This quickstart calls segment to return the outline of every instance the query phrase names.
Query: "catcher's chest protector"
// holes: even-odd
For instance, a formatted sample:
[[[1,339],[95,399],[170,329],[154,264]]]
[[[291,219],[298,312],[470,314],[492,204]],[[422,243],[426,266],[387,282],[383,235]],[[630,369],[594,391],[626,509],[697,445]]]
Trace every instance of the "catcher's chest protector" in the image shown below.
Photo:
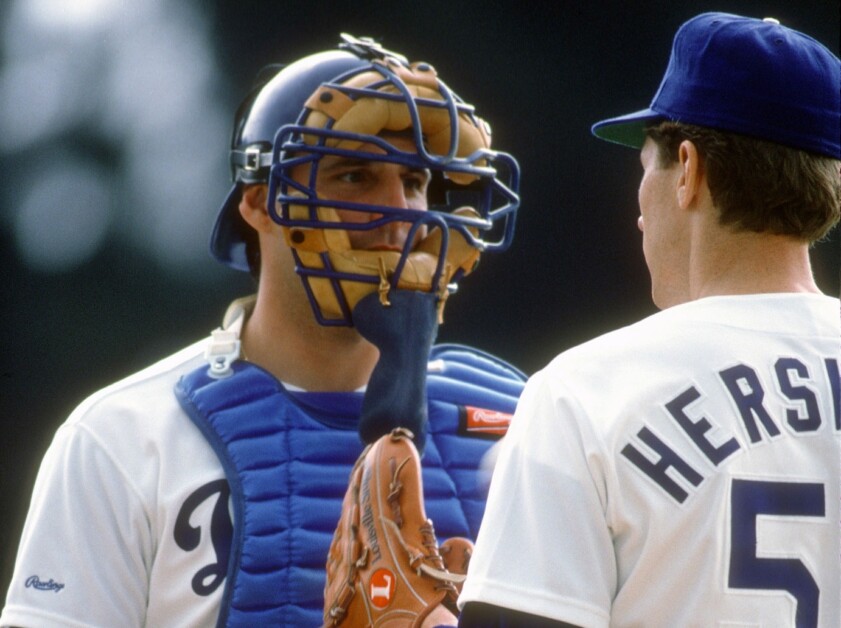
[[[209,441],[220,459],[230,486],[233,511],[233,531],[224,592],[218,622],[218,626],[318,626],[322,621],[326,557],[339,516],[352,465],[363,449],[356,427],[362,403],[362,393],[289,393],[270,374],[251,364],[236,361],[231,376],[216,379],[209,376],[205,366],[183,377],[174,390],[183,408]],[[440,541],[455,535],[476,538],[484,507],[488,477],[478,472],[483,454],[505,428],[524,384],[524,374],[499,360],[464,347],[440,346],[433,348],[428,376],[429,429],[422,465],[427,514],[433,521]]]

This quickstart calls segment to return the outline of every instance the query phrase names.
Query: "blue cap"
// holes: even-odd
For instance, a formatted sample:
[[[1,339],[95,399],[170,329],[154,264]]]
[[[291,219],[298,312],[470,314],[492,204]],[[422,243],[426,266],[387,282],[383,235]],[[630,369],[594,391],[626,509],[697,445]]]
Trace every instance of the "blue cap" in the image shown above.
[[[723,13],[704,13],[684,23],[676,33],[667,70],[661,84],[648,109],[598,122],[591,129],[594,135],[605,140],[637,148],[643,145],[645,138],[644,128],[650,123],[667,120],[737,133],[831,157],[841,160],[841,60],[813,38],[780,25],[778,21],[770,18],[762,20]]]

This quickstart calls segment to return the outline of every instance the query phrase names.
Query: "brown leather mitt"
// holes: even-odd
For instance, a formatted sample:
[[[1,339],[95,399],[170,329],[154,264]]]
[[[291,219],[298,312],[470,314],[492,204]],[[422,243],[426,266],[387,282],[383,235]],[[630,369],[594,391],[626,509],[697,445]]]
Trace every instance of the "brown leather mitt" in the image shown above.
[[[447,571],[438,547],[432,523],[425,515],[420,462],[410,431],[399,427],[367,447],[352,470],[349,487],[344,499],[343,511],[328,554],[324,617],[325,626],[370,627],[419,627],[426,616],[441,603],[454,610],[458,593],[456,585],[464,581],[464,575]],[[454,567],[465,567],[469,552],[461,541],[453,540],[454,547],[446,553],[454,559]]]

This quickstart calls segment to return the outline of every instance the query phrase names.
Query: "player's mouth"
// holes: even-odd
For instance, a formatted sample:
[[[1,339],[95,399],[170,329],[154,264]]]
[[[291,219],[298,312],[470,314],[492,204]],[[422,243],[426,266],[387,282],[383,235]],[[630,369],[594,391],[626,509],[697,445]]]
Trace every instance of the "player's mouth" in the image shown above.
[[[402,253],[403,247],[401,246],[385,244],[379,244],[367,248],[370,251],[381,251]]]

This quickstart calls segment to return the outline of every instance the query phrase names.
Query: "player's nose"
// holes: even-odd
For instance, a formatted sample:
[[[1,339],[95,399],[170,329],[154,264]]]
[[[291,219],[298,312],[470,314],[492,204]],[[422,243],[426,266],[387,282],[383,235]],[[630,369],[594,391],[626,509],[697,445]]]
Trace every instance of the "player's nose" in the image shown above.
[[[387,207],[391,207],[399,209],[409,209],[409,202],[407,196],[405,184],[398,172],[389,172],[383,176],[378,190],[379,194],[379,204]]]
[[[377,230],[377,238],[380,242],[379,243],[382,247],[397,250],[402,250],[408,238],[411,225],[405,222],[395,220],[387,223]]]

